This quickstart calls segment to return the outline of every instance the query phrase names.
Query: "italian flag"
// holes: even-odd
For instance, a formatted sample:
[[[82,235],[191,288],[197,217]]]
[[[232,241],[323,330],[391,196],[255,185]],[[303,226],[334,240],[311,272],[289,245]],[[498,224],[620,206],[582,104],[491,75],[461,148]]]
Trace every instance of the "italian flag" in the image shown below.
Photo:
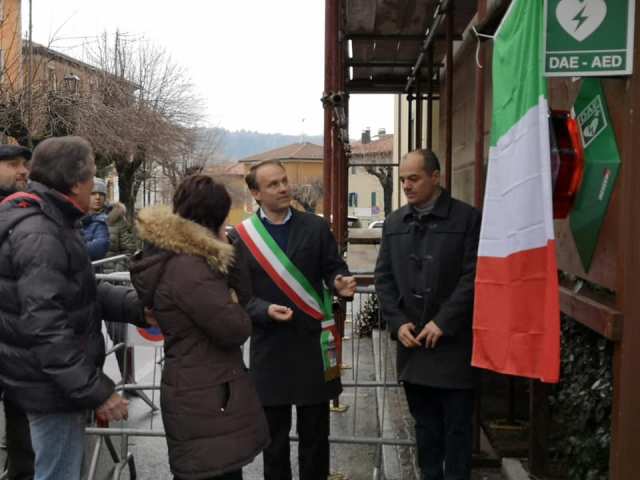
[[[495,35],[493,55],[493,108],[488,170],[477,267],[473,328],[474,334],[472,364],[477,367],[554,383],[559,380],[560,320],[556,254],[553,223],[547,90],[546,81],[542,74],[543,0],[514,0]]]

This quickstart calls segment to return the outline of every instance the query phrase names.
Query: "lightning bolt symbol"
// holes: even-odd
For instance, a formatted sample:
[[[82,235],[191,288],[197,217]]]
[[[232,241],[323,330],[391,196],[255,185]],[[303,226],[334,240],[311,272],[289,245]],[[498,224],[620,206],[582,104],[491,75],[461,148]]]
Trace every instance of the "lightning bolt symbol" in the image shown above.
[[[580,11],[571,19],[577,22],[577,27],[576,25],[575,31],[577,31],[588,18],[588,16],[582,15],[586,8],[585,4]]]

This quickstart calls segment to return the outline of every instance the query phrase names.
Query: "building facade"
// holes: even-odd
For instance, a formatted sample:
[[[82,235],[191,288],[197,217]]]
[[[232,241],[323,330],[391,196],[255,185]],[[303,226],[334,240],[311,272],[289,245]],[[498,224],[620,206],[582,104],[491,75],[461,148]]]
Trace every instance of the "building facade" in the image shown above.
[[[23,84],[22,58],[21,17],[21,0],[0,0],[0,91],[7,90],[11,90],[16,91],[21,89]]]
[[[394,135],[386,133],[385,129],[380,129],[376,135],[372,137],[370,130],[366,129],[362,134],[361,140],[351,144],[351,155],[348,180],[349,184],[348,207],[348,215],[360,218],[363,225],[369,222],[385,218],[385,202],[391,202],[386,210],[390,211],[394,208],[393,200],[396,189],[394,181],[393,150]],[[383,184],[389,189],[385,201],[385,188]]]

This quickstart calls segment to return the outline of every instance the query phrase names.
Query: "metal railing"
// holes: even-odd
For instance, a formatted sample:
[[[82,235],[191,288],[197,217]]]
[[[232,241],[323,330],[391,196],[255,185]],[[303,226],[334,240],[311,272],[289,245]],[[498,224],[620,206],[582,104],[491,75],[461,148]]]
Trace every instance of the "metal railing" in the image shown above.
[[[353,301],[347,304],[342,364],[343,370],[342,384],[345,390],[351,391],[350,402],[346,407],[350,409],[351,423],[349,430],[338,435],[331,435],[329,439],[330,445],[351,445],[372,446],[376,448],[373,469],[373,479],[382,478],[384,447],[411,447],[415,445],[413,438],[399,438],[384,435],[389,390],[400,387],[393,374],[389,374],[390,339],[385,330],[379,311],[371,318],[375,292],[373,286],[358,286]],[[125,422],[121,422],[119,426],[102,426],[94,425],[86,429],[86,434],[99,437],[91,458],[88,480],[93,480],[96,474],[100,450],[106,446],[115,465],[112,479],[119,479],[128,465],[130,470],[130,478],[136,478],[135,458],[128,448],[129,437],[166,437],[163,430],[148,428],[129,428]],[[376,401],[377,435],[358,435],[358,420],[364,417],[360,410],[362,392],[374,389]],[[117,385],[116,390],[120,392],[151,391],[153,396],[160,388],[157,371],[157,348],[154,360],[153,383]],[[116,272],[107,274],[98,274],[97,279],[124,284],[130,283],[129,272]],[[364,346],[372,349],[374,372],[367,371],[362,359]],[[129,346],[126,337],[124,342],[115,345],[106,353],[111,354]],[[119,453],[112,440],[113,437],[119,437],[120,441]],[[378,332],[369,341],[367,329]],[[365,375],[371,377],[375,372],[375,380],[367,379]],[[297,436],[291,435],[291,441],[298,441]],[[370,408],[369,404],[362,408]],[[125,363],[125,370],[129,366]]]

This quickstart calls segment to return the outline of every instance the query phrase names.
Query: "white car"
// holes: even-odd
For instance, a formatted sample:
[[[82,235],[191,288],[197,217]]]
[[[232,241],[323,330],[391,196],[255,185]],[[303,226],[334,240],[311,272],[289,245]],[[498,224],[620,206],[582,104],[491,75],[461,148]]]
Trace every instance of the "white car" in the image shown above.
[[[384,220],[378,220],[371,222],[368,226],[368,228],[371,229],[383,228],[384,222]]]

